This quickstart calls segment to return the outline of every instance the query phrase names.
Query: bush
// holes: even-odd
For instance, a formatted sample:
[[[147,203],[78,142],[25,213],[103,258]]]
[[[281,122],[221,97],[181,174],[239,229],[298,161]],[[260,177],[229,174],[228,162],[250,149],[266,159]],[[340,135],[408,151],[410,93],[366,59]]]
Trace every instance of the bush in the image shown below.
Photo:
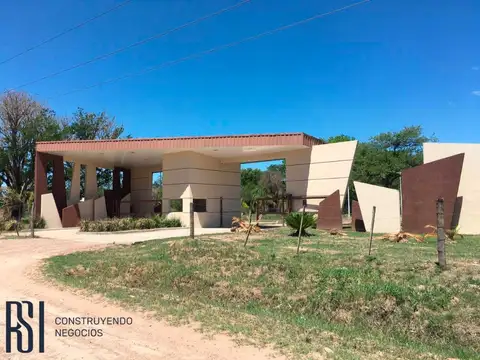
[[[119,231],[123,231],[128,230],[135,228],[135,219],[134,219],[130,217],[126,217],[128,218],[123,218],[119,219],[119,227]]]
[[[34,221],[34,228],[37,229],[43,229],[46,227],[46,223],[43,217],[36,217]],[[28,217],[26,217],[22,219],[22,223],[25,229],[26,228],[30,228],[30,218]]]
[[[290,235],[294,236],[298,236],[300,231],[300,227],[302,215],[302,213],[298,212],[292,212],[285,217],[285,221],[287,225],[295,231]],[[305,230],[312,227],[316,224],[316,214],[309,212],[305,212],[302,225],[301,233],[304,237],[309,235]]]
[[[9,220],[0,220],[0,231],[16,231],[16,228],[17,220],[11,219]],[[41,217],[39,217],[35,219],[34,224],[34,228],[37,229],[43,229],[46,227],[46,223],[44,219]],[[30,227],[30,220],[27,218],[25,218],[18,222],[18,229],[19,231],[23,229],[29,229]]]
[[[154,219],[150,218],[140,218],[135,221],[135,229],[149,229],[154,228],[156,227],[156,223]]]
[[[182,224],[179,218],[167,218],[163,216],[156,215],[150,218],[116,218],[93,221],[91,220],[81,220],[80,225],[80,231],[85,232],[111,232],[131,230],[135,229],[140,230],[161,228],[168,227],[181,227]]]
[[[164,216],[157,215],[153,217],[157,228],[172,227],[181,227],[182,225],[180,219],[176,218],[168,218]]]
[[[91,228],[92,221],[83,219],[83,220],[80,221],[80,231],[87,232],[92,231]]]
[[[182,227],[182,224],[180,219],[176,218],[165,218],[164,222],[162,227]]]
[[[15,220],[8,220],[0,223],[0,231],[4,231],[8,232],[15,231],[17,230],[17,221]],[[22,222],[18,222],[18,227],[18,231],[22,230],[24,226],[23,226]]]

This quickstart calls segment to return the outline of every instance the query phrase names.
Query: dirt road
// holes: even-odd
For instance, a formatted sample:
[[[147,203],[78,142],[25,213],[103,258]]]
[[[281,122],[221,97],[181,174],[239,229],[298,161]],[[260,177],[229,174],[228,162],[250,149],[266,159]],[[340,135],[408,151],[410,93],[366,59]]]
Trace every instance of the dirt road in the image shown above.
[[[68,360],[87,359],[116,359],[135,360],[146,359],[191,360],[205,360],[270,359],[272,354],[268,351],[249,347],[239,347],[226,336],[219,336],[212,340],[205,339],[200,333],[189,327],[173,327],[140,314],[129,312],[104,301],[98,297],[88,297],[74,294],[68,290],[62,290],[43,281],[39,276],[37,269],[42,259],[54,255],[105,245],[96,245],[88,242],[54,239],[34,239],[32,240],[0,240],[0,358],[5,359],[63,359]],[[5,354],[5,302],[9,300],[30,300],[35,304],[42,299],[45,303],[45,353],[39,355],[37,347],[33,353],[24,355],[16,353]],[[56,329],[69,328],[73,329],[86,328],[90,326],[63,326],[55,324],[59,317],[131,317],[133,321],[132,325],[103,325],[93,327],[102,329],[103,337],[60,337],[55,334]],[[38,321],[34,319],[31,323],[35,330],[38,325]]]

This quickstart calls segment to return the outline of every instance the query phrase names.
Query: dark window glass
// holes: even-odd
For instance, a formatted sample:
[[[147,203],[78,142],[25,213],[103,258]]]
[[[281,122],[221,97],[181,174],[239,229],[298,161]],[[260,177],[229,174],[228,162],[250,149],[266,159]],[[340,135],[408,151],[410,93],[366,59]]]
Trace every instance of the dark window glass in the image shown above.
[[[205,199],[193,199],[193,206],[194,212],[207,212],[207,200]]]

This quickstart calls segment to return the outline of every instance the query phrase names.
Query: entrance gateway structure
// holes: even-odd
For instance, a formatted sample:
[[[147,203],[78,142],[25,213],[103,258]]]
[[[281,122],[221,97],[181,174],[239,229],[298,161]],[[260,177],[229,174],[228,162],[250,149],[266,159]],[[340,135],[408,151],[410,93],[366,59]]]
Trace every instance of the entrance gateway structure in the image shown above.
[[[320,139],[303,133],[269,134],[138,139],[70,141],[38,142],[36,146],[35,167],[35,201],[36,215],[45,218],[48,228],[56,228],[77,226],[80,219],[100,219],[112,216],[148,216],[156,212],[180,218],[184,225],[189,223],[190,203],[194,205],[195,227],[217,227],[230,224],[232,217],[240,215],[241,206],[240,167],[241,163],[286,159],[286,192],[294,197],[327,196],[338,190],[340,194],[340,207],[343,202],[355,152],[357,141],[326,144]],[[102,196],[97,195],[97,168],[113,169],[113,189],[105,191]],[[152,198],[152,173],[163,172],[163,189],[161,210]],[[73,172],[68,199],[65,180],[64,162],[73,162]],[[81,167],[85,169],[84,199],[80,199]],[[48,188],[47,173],[48,167],[53,168],[51,193]],[[302,206],[302,200],[293,200],[294,211]],[[307,205],[317,207],[320,199],[310,199]]]

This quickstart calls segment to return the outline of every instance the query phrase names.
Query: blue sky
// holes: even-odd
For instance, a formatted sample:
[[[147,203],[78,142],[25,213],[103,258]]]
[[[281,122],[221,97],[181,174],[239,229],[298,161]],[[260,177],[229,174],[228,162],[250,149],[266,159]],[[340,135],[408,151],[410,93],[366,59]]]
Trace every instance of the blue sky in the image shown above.
[[[370,136],[385,131],[395,131],[407,125],[423,125],[427,134],[435,133],[441,142],[478,142],[480,125],[480,49],[478,45],[480,2],[476,0],[395,0],[378,0],[254,41],[144,75],[61,97],[56,95],[246,37],[355,2],[344,0],[313,1],[254,0],[250,3],[230,12],[110,58],[25,88],[54,109],[61,116],[69,116],[79,105],[89,111],[104,111],[113,116],[135,137],[151,137],[279,132],[303,132],[323,138],[343,133],[365,140]],[[11,88],[150,36],[238,2],[234,0],[134,0],[129,5],[23,56],[0,66],[0,89]],[[41,7],[32,0],[2,1],[0,61],[107,9],[120,1],[106,0],[44,0]]]

